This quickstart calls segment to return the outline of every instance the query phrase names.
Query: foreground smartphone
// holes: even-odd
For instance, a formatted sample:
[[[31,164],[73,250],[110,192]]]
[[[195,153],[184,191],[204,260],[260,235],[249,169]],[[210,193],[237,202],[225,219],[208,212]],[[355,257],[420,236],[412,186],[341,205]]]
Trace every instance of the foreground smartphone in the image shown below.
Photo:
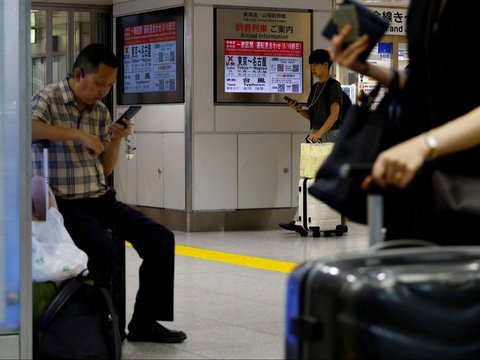
[[[384,18],[376,14],[365,6],[353,0],[345,0],[332,14],[332,18],[327,24],[321,34],[330,40],[345,24],[351,24],[353,29],[345,45],[347,46],[349,42],[353,41],[359,36],[365,34],[369,34],[369,45],[366,51],[359,56],[359,60],[366,61],[371,51],[382,37],[389,27],[389,22]],[[341,9],[345,7],[347,9]]]

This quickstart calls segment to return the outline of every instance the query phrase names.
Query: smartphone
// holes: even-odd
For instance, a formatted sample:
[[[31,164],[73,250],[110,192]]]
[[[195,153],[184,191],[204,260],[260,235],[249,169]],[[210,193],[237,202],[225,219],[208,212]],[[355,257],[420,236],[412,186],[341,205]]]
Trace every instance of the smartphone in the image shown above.
[[[287,96],[284,96],[283,99],[288,102],[289,105],[296,105],[298,102],[294,99]]]
[[[124,126],[124,127],[128,127],[127,126],[123,119],[126,118],[129,120],[131,120],[142,107],[143,106],[137,105],[132,105],[134,106],[129,106],[129,107],[116,121],[116,123],[118,123]]]
[[[323,30],[322,35],[330,40],[345,24],[350,23],[353,28],[351,37],[352,41],[357,37],[365,34],[369,34],[369,46],[363,53],[359,55],[358,59],[364,62],[366,61],[371,51],[380,40],[390,25],[388,20],[374,12],[364,5],[354,0],[344,0],[342,4],[332,13],[332,17]],[[352,14],[351,7],[353,6],[355,10]],[[348,8],[345,10],[339,10],[344,7]],[[355,15],[356,21],[351,17]],[[348,44],[348,40],[345,45],[346,47]],[[356,26],[358,30],[354,30]]]
[[[359,36],[359,25],[356,7],[354,4],[348,4],[338,7],[332,14],[332,20],[337,30],[338,31],[348,24],[352,25],[352,30],[348,37],[344,40],[347,44],[352,42],[356,40]]]

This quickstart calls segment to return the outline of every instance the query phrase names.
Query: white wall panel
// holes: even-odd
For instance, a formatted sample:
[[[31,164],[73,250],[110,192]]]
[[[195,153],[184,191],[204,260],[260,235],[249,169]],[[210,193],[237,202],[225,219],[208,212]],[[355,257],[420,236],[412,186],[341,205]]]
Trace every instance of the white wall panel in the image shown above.
[[[137,204],[143,206],[160,207],[164,207],[164,180],[165,176],[164,161],[164,138],[163,134],[136,134],[136,140],[137,178],[136,182],[137,196]]]
[[[253,106],[243,105],[233,106],[224,105],[215,107],[216,123],[216,131],[253,132],[271,132],[298,131],[303,132],[309,130],[309,123],[306,119],[301,117],[287,106]]]
[[[134,116],[135,131],[139,132],[183,132],[185,127],[185,111],[184,104],[167,104],[163,105],[142,105],[142,109]],[[117,116],[119,116],[128,106],[117,106]]]
[[[135,144],[136,148],[133,159],[127,160],[125,156],[125,143],[123,143],[119,160],[115,169],[114,178],[118,199],[126,203],[179,210],[185,210],[185,145],[183,133],[135,133]]]
[[[192,206],[193,210],[237,209],[237,134],[194,134],[193,155],[194,159],[193,172],[193,202]]]
[[[183,133],[166,133],[164,136],[164,207],[168,209],[185,210],[185,137]]]
[[[291,138],[290,134],[240,134],[238,137],[238,166],[239,172],[238,197],[239,209],[263,208],[280,207],[290,207],[292,202],[291,199]]]

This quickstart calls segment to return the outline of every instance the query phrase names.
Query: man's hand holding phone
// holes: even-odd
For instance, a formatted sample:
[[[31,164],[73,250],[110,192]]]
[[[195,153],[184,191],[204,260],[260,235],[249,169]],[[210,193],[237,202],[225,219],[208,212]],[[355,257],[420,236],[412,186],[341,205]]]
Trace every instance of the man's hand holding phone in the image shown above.
[[[283,98],[286,102],[287,100],[288,105],[297,111],[297,112],[305,110],[308,110],[308,107],[304,104],[302,104],[295,100],[287,96],[284,96]]]
[[[116,121],[116,123],[118,123],[124,126],[124,127],[128,127],[126,123],[124,121],[125,118],[129,120],[131,120],[141,108],[140,104],[135,106],[130,106]]]
[[[109,125],[109,130],[111,138],[112,141],[119,140],[123,138],[126,138],[130,133],[132,128],[132,124],[131,124],[129,119],[125,117],[124,117],[121,122],[117,121]]]
[[[122,138],[128,136],[131,130],[131,125],[130,121],[136,114],[141,108],[141,106],[137,105],[135,106],[130,106],[123,114],[119,116],[115,123],[110,124],[109,129],[113,140],[121,139]]]

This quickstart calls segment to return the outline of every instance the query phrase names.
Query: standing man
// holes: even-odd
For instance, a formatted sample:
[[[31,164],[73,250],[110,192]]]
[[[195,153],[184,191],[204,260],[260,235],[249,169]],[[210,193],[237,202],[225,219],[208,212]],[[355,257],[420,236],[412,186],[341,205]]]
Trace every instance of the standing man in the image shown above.
[[[143,261],[139,270],[139,286],[132,318],[128,326],[129,332],[127,337],[129,341],[144,341],[166,343],[178,343],[186,339],[186,334],[181,331],[170,330],[159,324],[156,320],[173,321],[174,275],[174,235],[169,229],[147,217],[140,212],[117,200],[115,190],[107,185],[107,177],[112,173],[119,156],[122,140],[130,133],[131,125],[128,119],[124,119],[126,126],[112,122],[108,109],[101,101],[110,91],[116,79],[118,60],[111,50],[100,44],[90,44],[79,53],[73,67],[73,72],[60,82],[48,85],[32,98],[32,141],[49,140],[49,183],[55,195],[67,229],[78,247],[86,252],[89,258],[88,267],[96,282],[107,288],[113,276],[114,262],[118,250],[108,229],[114,229],[120,238],[129,240]],[[39,145],[33,145],[33,173],[42,175],[42,153]]]
[[[307,101],[306,108],[302,107],[296,100],[288,99],[289,106],[305,119],[309,120],[310,124],[310,132],[307,138],[314,143],[320,140],[323,142],[335,142],[340,128],[340,109],[343,104],[343,98],[341,85],[338,81],[330,77],[330,70],[332,63],[328,51],[324,49],[316,49],[309,55],[309,62],[312,74],[318,80],[312,87]],[[279,226],[286,230],[297,231],[299,227],[295,224],[295,220],[287,223],[280,223]],[[293,219],[296,219],[298,214],[298,208],[297,213]]]

